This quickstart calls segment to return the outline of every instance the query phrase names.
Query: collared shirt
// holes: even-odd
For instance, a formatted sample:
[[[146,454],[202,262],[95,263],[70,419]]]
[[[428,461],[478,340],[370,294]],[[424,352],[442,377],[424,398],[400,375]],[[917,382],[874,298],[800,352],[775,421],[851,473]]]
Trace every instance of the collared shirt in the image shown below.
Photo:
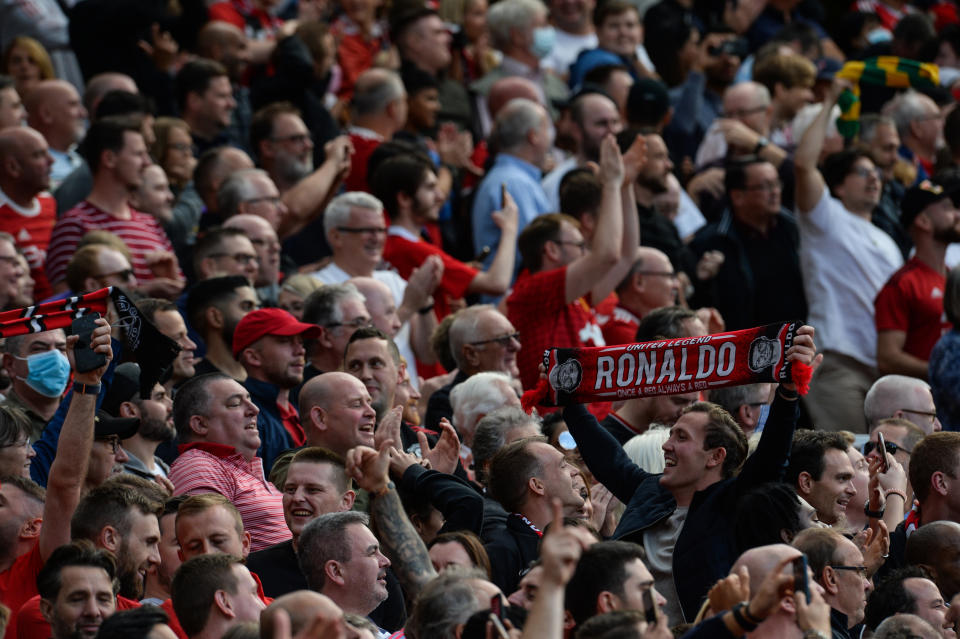
[[[245,529],[251,536],[251,553],[284,541],[293,537],[285,523],[282,505],[282,494],[265,478],[262,461],[258,456],[249,461],[233,447],[211,442],[196,442],[180,446],[180,455],[171,466],[170,479],[174,484],[176,495],[190,494],[219,493],[231,501],[240,513]]]
[[[154,472],[148,469],[145,463],[128,450],[124,449],[129,461],[124,464],[124,471],[131,474],[147,479],[152,480],[159,476],[169,478],[169,466],[162,460],[158,457],[154,456]]]
[[[472,209],[472,221],[474,248],[475,254],[479,254],[484,246],[490,246],[491,252],[484,263],[485,268],[489,268],[500,240],[500,231],[491,214],[502,209],[501,185],[505,185],[507,190],[516,203],[518,210],[518,234],[537,216],[550,212],[550,204],[541,184],[541,170],[532,164],[507,153],[500,153],[492,167],[477,189]],[[516,262],[519,266],[520,257],[518,252]]]
[[[71,173],[81,165],[82,161],[74,146],[64,152],[53,149],[48,149],[54,161],[51,170],[50,185],[50,189],[53,190]]]

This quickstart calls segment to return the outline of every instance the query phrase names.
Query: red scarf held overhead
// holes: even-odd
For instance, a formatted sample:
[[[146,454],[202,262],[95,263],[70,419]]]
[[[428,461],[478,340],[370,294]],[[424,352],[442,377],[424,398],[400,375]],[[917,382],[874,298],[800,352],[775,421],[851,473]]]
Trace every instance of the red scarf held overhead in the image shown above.
[[[536,387],[525,393],[521,401],[526,410],[538,405],[551,406],[618,400],[701,391],[730,386],[767,382],[794,382],[802,395],[807,393],[812,370],[807,364],[787,362],[786,355],[802,322],[795,321],[711,335],[607,347],[573,348],[556,348],[545,351],[543,359],[548,379],[541,379]]]

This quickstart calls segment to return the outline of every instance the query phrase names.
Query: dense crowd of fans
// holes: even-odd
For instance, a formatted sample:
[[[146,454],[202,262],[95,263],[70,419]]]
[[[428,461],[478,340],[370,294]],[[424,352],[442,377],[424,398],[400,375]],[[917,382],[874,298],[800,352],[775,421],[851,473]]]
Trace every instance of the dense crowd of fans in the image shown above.
[[[0,625],[7,639],[210,638],[612,639],[723,638],[957,638],[960,598],[960,259],[960,10],[953,0],[390,0],[0,0],[0,312],[0,453]],[[792,379],[524,411],[520,394],[548,383],[543,351],[704,336],[782,322],[799,327],[779,358],[814,370],[809,390]],[[62,319],[87,313],[93,291],[114,291],[90,331]]]

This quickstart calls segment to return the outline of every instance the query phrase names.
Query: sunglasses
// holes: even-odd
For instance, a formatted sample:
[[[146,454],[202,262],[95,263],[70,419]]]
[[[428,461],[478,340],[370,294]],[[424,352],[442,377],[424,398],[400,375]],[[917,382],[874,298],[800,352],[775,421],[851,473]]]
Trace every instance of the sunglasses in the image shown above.
[[[909,455],[913,452],[893,442],[885,441],[885,450],[890,454],[895,456],[898,451],[902,451]],[[866,456],[872,453],[878,446],[877,442],[873,441],[867,441],[863,447],[863,454]]]

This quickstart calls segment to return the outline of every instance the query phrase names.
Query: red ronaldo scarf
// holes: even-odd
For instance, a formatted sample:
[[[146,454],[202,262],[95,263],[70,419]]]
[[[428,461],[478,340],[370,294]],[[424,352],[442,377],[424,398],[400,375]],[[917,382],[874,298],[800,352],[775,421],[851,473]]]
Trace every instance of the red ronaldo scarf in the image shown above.
[[[606,347],[574,348],[556,348],[545,351],[543,360],[548,377],[522,396],[522,405],[528,410],[536,405],[551,406],[618,400],[683,393],[753,383],[790,381],[797,384],[800,394],[806,394],[812,372],[808,365],[787,362],[786,355],[802,322],[795,321],[712,335]]]
[[[106,315],[109,301],[113,301],[119,319],[117,324],[124,329],[126,345],[133,350],[135,359],[141,367],[140,390],[142,399],[149,397],[155,383],[163,379],[180,350],[176,342],[163,334],[144,317],[124,291],[115,286],[88,293],[29,307],[0,312],[0,337],[9,337],[52,330],[60,328],[69,329],[74,319],[95,312]]]

